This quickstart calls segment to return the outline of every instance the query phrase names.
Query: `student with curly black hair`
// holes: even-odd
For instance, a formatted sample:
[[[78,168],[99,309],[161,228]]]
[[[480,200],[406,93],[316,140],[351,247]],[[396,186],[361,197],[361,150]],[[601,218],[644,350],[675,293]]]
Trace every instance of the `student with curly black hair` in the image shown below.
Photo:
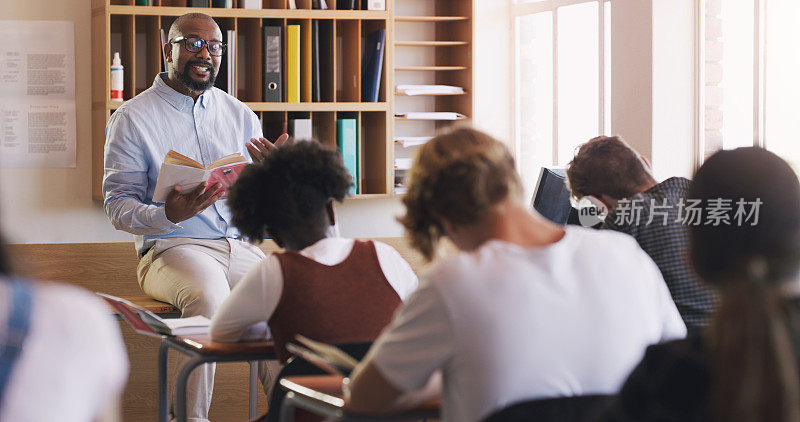
[[[280,360],[285,361],[289,356],[284,345],[298,333],[329,344],[372,341],[390,320],[397,306],[416,289],[418,281],[409,264],[390,246],[380,242],[363,241],[330,236],[335,220],[333,201],[342,201],[353,183],[337,152],[327,149],[315,141],[302,141],[276,149],[261,163],[248,166],[231,188],[228,201],[233,214],[233,222],[251,242],[260,242],[268,235],[287,251],[269,255],[239,282],[214,316],[211,327],[211,338],[217,341],[234,342],[253,336],[252,326],[267,321]]]

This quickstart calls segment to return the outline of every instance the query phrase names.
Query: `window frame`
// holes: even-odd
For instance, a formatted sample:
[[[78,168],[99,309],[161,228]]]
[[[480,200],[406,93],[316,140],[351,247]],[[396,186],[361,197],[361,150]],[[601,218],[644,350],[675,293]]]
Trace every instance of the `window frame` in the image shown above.
[[[606,64],[606,48],[611,47],[606,45],[606,12],[605,5],[613,0],[537,0],[520,3],[516,0],[508,0],[511,4],[510,11],[511,44],[512,94],[512,128],[513,150],[515,157],[521,157],[522,140],[520,130],[520,93],[519,53],[517,18],[552,11],[552,55],[553,91],[552,132],[550,166],[558,165],[559,139],[558,124],[558,9],[562,7],[595,2],[598,6],[598,67],[597,71],[598,95],[598,135],[609,133],[610,129],[607,125],[607,100],[611,93],[606,91],[607,85]],[[519,168],[521,160],[517,158],[517,165]]]

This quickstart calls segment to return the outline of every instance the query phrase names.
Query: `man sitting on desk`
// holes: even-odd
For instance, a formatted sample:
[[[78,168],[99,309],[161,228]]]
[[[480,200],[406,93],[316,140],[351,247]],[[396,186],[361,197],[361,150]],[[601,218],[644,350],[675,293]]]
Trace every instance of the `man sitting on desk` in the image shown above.
[[[184,317],[202,315],[211,318],[219,304],[228,296],[230,290],[249,269],[265,257],[259,248],[237,238],[239,233],[230,223],[230,213],[225,201],[220,201],[225,192],[219,185],[207,186],[202,184],[192,191],[183,192],[176,186],[163,203],[153,203],[153,195],[161,164],[169,150],[174,150],[207,166],[215,160],[226,155],[248,151],[254,161],[259,161],[275,146],[263,137],[258,117],[240,101],[213,86],[225,48],[220,29],[211,17],[196,12],[179,17],[170,27],[168,42],[163,46],[168,71],[157,75],[152,86],[118,108],[108,121],[104,162],[105,170],[103,184],[104,208],[115,227],[134,234],[139,257],[138,280],[143,291],[154,298],[176,305]],[[214,365],[204,365],[189,378],[188,416],[191,421],[207,421],[213,385]],[[282,144],[286,137],[282,136],[275,145]]]
[[[708,316],[716,308],[717,299],[713,289],[701,283],[688,261],[688,229],[682,220],[687,213],[681,211],[687,206],[684,200],[690,181],[681,177],[672,177],[660,183],[656,182],[643,158],[618,136],[608,137],[601,136],[592,139],[581,146],[567,169],[567,176],[572,195],[578,199],[589,196],[596,198],[609,210],[602,227],[632,235],[658,266],[689,332],[693,333],[707,324]]]

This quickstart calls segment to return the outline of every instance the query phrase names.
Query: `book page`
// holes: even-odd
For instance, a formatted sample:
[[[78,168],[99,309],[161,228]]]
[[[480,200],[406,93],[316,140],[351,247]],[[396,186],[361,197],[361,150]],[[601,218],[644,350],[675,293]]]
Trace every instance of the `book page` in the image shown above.
[[[206,169],[202,164],[188,157],[173,150],[170,150],[167,154],[163,162],[172,164],[181,165],[203,169]]]
[[[195,188],[200,184],[208,179],[209,172],[203,169],[167,163],[162,164],[154,192],[153,197],[153,202],[165,202],[168,194],[171,192],[174,186],[180,186],[183,192],[187,192]]]
[[[334,346],[312,340],[299,334],[296,335],[296,340],[329,361],[344,368],[351,370],[358,364],[358,361],[340,349]]]
[[[239,153],[235,153],[223,157],[216,160],[209,165],[207,169],[212,169],[234,163],[247,163],[247,160]]]

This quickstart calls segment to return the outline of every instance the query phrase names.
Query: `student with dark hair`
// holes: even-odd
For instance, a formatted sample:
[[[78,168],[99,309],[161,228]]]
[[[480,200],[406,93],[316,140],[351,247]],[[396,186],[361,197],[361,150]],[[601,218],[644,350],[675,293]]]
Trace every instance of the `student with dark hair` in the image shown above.
[[[800,291],[797,278],[800,270],[800,184],[795,173],[787,163],[776,155],[761,148],[748,147],[719,152],[708,158],[697,172],[688,193],[688,198],[703,201],[703,224],[689,226],[691,261],[703,281],[719,290],[720,306],[702,335],[650,347],[623,387],[614,405],[604,419],[608,421],[654,421],[795,422],[800,420],[800,382],[798,376],[798,360],[800,356]],[[715,205],[729,202],[730,206],[720,212]],[[704,224],[712,215],[720,224]]]
[[[372,341],[389,321],[396,308],[417,286],[417,278],[408,264],[393,248],[381,242],[365,241],[330,236],[335,220],[333,202],[343,200],[353,182],[336,151],[327,149],[315,141],[300,141],[274,150],[259,164],[248,166],[231,189],[228,201],[233,214],[233,222],[250,241],[258,242],[269,236],[287,252],[270,254],[246,275],[220,307],[212,320],[211,337],[217,341],[233,342],[250,337],[254,325],[267,321],[280,360],[284,361],[290,356],[284,346],[298,333],[313,339],[329,343],[347,343]]]
[[[430,259],[440,238],[450,238],[461,251],[430,270],[417,291],[406,301],[351,377],[348,407],[358,413],[388,412],[419,403],[438,370],[442,375],[442,408],[444,421],[477,422],[502,408],[527,399],[615,393],[649,344],[685,337],[685,328],[655,264],[630,237],[618,233],[555,225],[536,213],[530,213],[521,198],[522,188],[512,157],[503,144],[484,133],[464,127],[438,136],[420,148],[411,171],[408,194],[402,199],[407,210],[401,220],[413,245]]]
[[[718,303],[714,290],[702,283],[688,263],[688,232],[681,222],[681,209],[690,181],[681,177],[672,177],[659,183],[654,179],[644,158],[618,136],[602,136],[591,139],[581,146],[567,169],[568,184],[574,198],[593,197],[602,202],[609,211],[601,228],[613,230],[631,235],[658,266],[670,291],[672,297],[690,333],[707,325],[709,315]]]
[[[53,283],[38,283],[17,277],[13,274],[4,243],[0,239],[0,421],[64,421],[75,422],[98,421],[108,422],[120,420],[119,400],[126,383],[128,371],[128,360],[117,322],[113,320],[108,307],[94,295],[77,287]]]

